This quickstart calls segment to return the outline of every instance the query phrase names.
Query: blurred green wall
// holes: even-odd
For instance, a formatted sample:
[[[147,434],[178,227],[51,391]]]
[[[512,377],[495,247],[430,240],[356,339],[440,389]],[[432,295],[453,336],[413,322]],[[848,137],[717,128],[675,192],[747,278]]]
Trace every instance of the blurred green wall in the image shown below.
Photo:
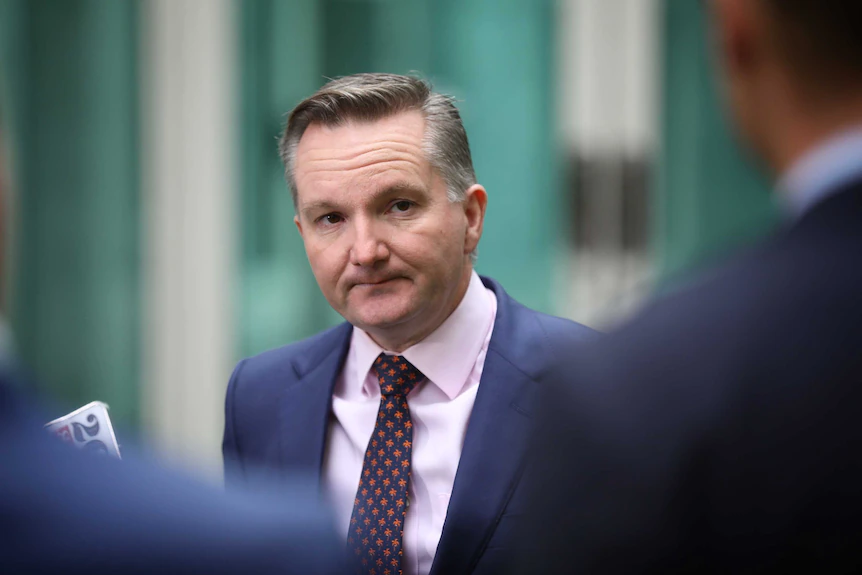
[[[122,424],[135,423],[138,414],[139,340],[139,256],[138,153],[136,54],[137,32],[135,3],[130,0],[0,0],[0,63],[14,165],[16,207],[11,318],[21,358],[45,388],[70,408],[97,399],[110,404],[113,418]]]
[[[508,291],[525,304],[548,311],[551,307],[551,277],[554,254],[560,242],[558,205],[562,202],[555,142],[553,62],[555,2],[549,0],[383,0],[245,0],[238,4],[242,15],[241,52],[243,247],[241,302],[241,353],[251,354],[307,336],[340,320],[319,293],[292,220],[294,213],[275,145],[287,112],[326,82],[325,78],[366,71],[405,73],[415,71],[432,80],[438,89],[457,96],[471,144],[478,180],[487,187],[490,199],[478,270],[501,281]]]

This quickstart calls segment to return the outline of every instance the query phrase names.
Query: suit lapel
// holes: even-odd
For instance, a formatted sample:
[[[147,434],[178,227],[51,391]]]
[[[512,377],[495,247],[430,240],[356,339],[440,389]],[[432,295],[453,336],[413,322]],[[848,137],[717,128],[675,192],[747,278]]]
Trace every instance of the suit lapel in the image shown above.
[[[498,299],[498,313],[477,396],[466,435],[443,530],[430,575],[471,572],[493,534],[496,526],[520,479],[529,439],[530,422],[529,411],[537,383],[509,360],[520,336],[517,329],[524,318],[511,317],[529,312],[523,308],[516,310],[513,303],[497,284],[492,284]]]
[[[280,424],[280,454],[281,468],[286,471],[297,469],[310,474],[319,484],[322,468],[325,442],[333,389],[349,348],[351,326],[346,324],[334,332],[333,337],[321,343],[319,348],[296,360],[293,366],[298,380],[285,390],[281,401]]]

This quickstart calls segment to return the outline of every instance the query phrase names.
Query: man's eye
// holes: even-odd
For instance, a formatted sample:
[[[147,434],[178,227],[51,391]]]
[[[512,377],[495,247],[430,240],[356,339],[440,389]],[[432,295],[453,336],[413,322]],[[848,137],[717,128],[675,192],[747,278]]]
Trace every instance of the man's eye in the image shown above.
[[[408,211],[413,205],[413,203],[404,199],[393,204],[392,209],[393,212],[400,213]]]
[[[336,214],[327,214],[318,219],[320,220],[317,221],[325,225],[333,225],[341,222],[344,219],[340,215]]]

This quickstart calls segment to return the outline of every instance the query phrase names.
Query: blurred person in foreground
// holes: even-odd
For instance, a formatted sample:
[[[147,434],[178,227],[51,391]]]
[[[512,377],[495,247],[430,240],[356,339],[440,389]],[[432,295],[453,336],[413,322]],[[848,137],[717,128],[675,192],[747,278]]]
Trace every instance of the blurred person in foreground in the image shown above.
[[[786,222],[772,237],[678,291],[649,305],[638,317],[602,341],[574,354],[567,374],[543,397],[540,433],[536,436],[535,532],[529,534],[538,545],[529,570],[537,572],[607,573],[680,572],[859,572],[862,568],[862,32],[862,3],[839,0],[710,0],[708,6],[721,78],[739,134],[775,176],[775,196],[785,209]]]
[[[317,492],[298,481],[277,495],[272,492],[266,497],[228,497],[219,489],[172,474],[135,458],[127,451],[122,461],[74,450],[42,429],[48,418],[26,393],[22,379],[17,373],[7,337],[0,338],[0,535],[0,573],[18,575],[44,573],[89,574],[236,574],[339,573],[342,546],[335,543],[328,515],[317,505]],[[0,160],[0,196],[4,183]],[[0,233],[0,255],[3,251],[3,237]],[[0,327],[6,327],[0,314]]]
[[[476,181],[466,134],[453,99],[436,93],[421,79],[389,74],[361,74],[333,80],[292,110],[280,147],[296,211],[295,219],[314,275],[326,299],[347,322],[313,337],[242,361],[236,368],[227,390],[224,453],[228,484],[243,485],[246,469],[262,466],[289,474],[299,471],[316,474],[334,506],[336,518],[358,572],[381,575],[408,574],[501,573],[507,569],[520,542],[514,534],[528,502],[519,484],[528,442],[532,403],[558,351],[590,336],[591,331],[579,324],[535,312],[515,302],[496,281],[476,275],[473,261],[482,232],[488,194]]]

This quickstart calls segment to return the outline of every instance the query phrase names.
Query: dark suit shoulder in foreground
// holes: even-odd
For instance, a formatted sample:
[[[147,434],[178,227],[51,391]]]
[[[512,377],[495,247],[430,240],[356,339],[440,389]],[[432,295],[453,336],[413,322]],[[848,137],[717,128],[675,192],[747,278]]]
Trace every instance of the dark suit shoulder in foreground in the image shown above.
[[[43,432],[41,419],[33,414],[7,381],[0,381],[0,533],[0,572],[21,574],[52,573],[188,574],[193,573],[339,573],[340,547],[334,540],[328,516],[316,503],[315,490],[302,487],[298,482],[272,499],[225,496],[221,491],[172,474],[128,456],[122,461],[103,459],[71,450]]]
[[[686,289],[653,304],[628,326],[575,354],[544,400],[537,469],[544,482],[537,494],[536,537],[543,552],[535,557],[552,572],[656,572],[668,570],[748,571],[813,567],[839,570],[860,564],[862,531],[862,291],[862,186],[858,183],[828,198],[770,241]]]

